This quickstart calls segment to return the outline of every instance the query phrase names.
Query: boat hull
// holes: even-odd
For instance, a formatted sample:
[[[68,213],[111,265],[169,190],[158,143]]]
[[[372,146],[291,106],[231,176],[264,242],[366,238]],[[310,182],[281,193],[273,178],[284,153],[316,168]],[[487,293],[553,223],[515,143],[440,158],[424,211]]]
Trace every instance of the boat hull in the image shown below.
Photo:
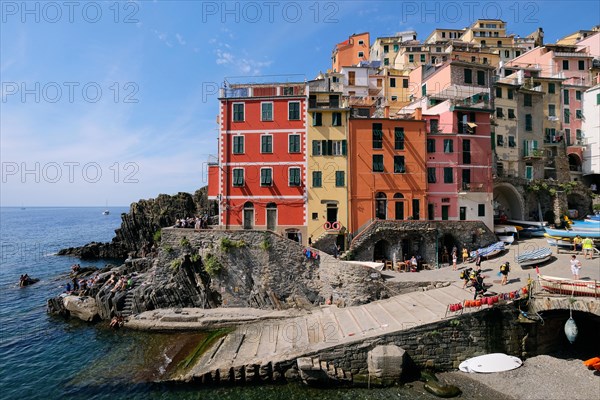
[[[538,280],[540,287],[551,293],[569,295],[591,297],[600,297],[600,284],[596,281],[573,280],[542,275],[538,273]]]
[[[592,230],[588,231],[580,230],[568,230],[556,229],[545,227],[544,229],[548,235],[558,237],[567,237],[572,238],[577,236],[586,237],[596,238],[600,238],[600,230]]]

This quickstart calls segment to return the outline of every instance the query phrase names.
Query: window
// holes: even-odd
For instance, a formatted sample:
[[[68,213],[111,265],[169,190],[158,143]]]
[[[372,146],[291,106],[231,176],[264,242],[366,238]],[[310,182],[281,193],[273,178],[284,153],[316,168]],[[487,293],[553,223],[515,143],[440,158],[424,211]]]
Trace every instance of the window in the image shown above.
[[[300,118],[300,103],[298,102],[289,102],[288,105],[288,119],[291,120],[299,120]]]
[[[414,62],[414,56],[413,54],[409,54],[409,62],[412,62],[410,63]]]
[[[472,83],[472,70],[470,69],[464,69],[464,83]]]
[[[315,187],[322,187],[322,172],[320,171],[313,171],[312,174],[312,186]]]
[[[269,102],[268,103],[264,102],[262,103],[261,104],[261,121],[272,121],[273,119],[273,103]]]
[[[384,53],[388,53],[389,51],[389,45],[384,45],[383,47],[383,51]]]
[[[244,136],[233,136],[233,154],[243,154],[244,152]]]
[[[499,107],[497,108],[496,109],[496,117],[501,118],[504,116],[503,111],[503,109]]]
[[[373,172],[384,172],[383,155],[373,155],[372,158],[372,168]]]
[[[286,96],[293,96],[294,94],[294,88],[292,87],[283,87],[283,95]]]
[[[405,157],[403,156],[394,156],[394,173],[405,173]]]
[[[479,70],[477,72],[477,84],[482,86],[486,85],[485,78],[485,71]]]
[[[531,131],[533,130],[532,125],[532,115],[530,114],[526,114],[525,117],[525,130],[527,131]]]
[[[233,106],[233,121],[236,122],[243,122],[244,120],[244,104],[242,103],[234,103]]]
[[[453,183],[453,169],[450,167],[444,167],[443,172],[444,170],[444,183]]]
[[[427,91],[426,84],[423,84],[421,88],[421,90],[422,96],[426,96]]]
[[[567,60],[563,60],[562,62],[562,66],[563,70],[568,70],[569,68],[569,61]]]
[[[380,123],[374,123],[372,126],[372,135],[373,149],[382,149],[383,147],[383,137],[382,124]]]
[[[322,126],[322,113],[318,112],[313,112],[312,117],[312,125],[315,126]]]
[[[578,63],[578,69],[581,70],[585,70],[585,61],[583,60],[579,60]]]
[[[358,58],[362,58],[364,57],[364,53],[363,51],[359,51],[358,54]]]
[[[519,50],[515,51],[515,57],[519,57],[521,55],[521,51],[517,51]]]
[[[556,108],[554,104],[549,104],[548,107],[548,115],[552,117],[555,117],[556,115]]]
[[[427,139],[427,152],[429,153],[433,153],[436,151],[435,148],[435,139]]]
[[[600,93],[598,93],[596,97],[596,105],[600,105]]]
[[[507,97],[508,99],[512,99],[514,98],[514,94],[513,89],[507,89]]]
[[[478,216],[480,217],[484,217],[485,215],[485,204],[478,204]]]
[[[364,41],[362,40],[360,40],[359,39],[358,44],[362,46],[363,44],[364,46]]]
[[[582,92],[578,90],[576,90],[575,93],[576,100],[581,101],[582,97]]]
[[[516,145],[515,136],[508,136],[508,143],[509,147],[513,148],[517,146]]]
[[[396,86],[396,78],[390,78],[390,87],[395,88]]]
[[[530,94],[524,94],[523,101],[524,99],[524,106],[532,107],[532,95]]]
[[[233,186],[238,187],[244,186],[244,170],[239,168],[235,168],[231,171],[233,171]]]
[[[565,105],[569,105],[570,101],[569,96],[569,91],[566,89],[564,89],[563,92],[563,104]]]
[[[394,44],[393,47],[393,51],[397,53],[399,50],[399,46],[398,44]]]
[[[384,66],[388,66],[389,64],[389,58],[384,58]]]
[[[312,143],[312,155],[315,156],[320,155],[324,155],[323,152],[323,141],[319,140],[313,140]]]
[[[270,135],[262,135],[261,138],[261,153],[272,153],[273,151],[273,137]]]
[[[583,119],[582,109],[581,111],[581,109],[577,109],[576,112],[576,119]]]
[[[549,83],[548,86],[548,93],[550,94],[554,94],[555,92],[555,83]]]
[[[355,85],[355,71],[349,71],[348,74],[348,79],[350,87]]]
[[[510,119],[514,119],[515,117],[514,109],[508,109],[508,118]]]
[[[439,132],[439,120],[435,119],[432,119],[428,122],[430,122],[430,133],[435,133]]]
[[[425,63],[426,61],[426,56],[425,54],[421,54],[420,57],[420,61],[421,63]]]
[[[436,168],[434,167],[429,167],[427,168],[428,178],[428,183],[436,183]]]
[[[453,153],[453,140],[451,139],[444,139],[444,153]]]
[[[499,146],[503,147],[504,146],[503,135],[497,135],[496,141],[496,145]]]
[[[335,186],[338,187],[344,187],[345,185],[345,172],[343,171],[336,171],[335,176]]]
[[[289,168],[289,186],[300,186],[300,168]]]
[[[502,98],[502,88],[500,87],[496,87],[496,97],[498,98]]]
[[[394,145],[395,150],[404,150],[404,146],[405,142],[404,137],[404,128],[399,127],[395,127],[395,147]]]
[[[288,136],[289,147],[288,145],[289,151],[289,153],[300,153],[300,135],[296,134],[292,134]]]
[[[397,101],[398,97],[397,99],[397,96],[391,96],[391,101]]]
[[[332,115],[332,126],[342,126],[342,114],[339,112],[333,112]]]
[[[576,132],[576,139],[579,143],[583,139],[582,135],[582,131],[579,129],[577,129]]]
[[[567,124],[571,123],[570,122],[570,111],[568,110],[564,110],[564,120],[563,122]]]
[[[336,141],[331,141],[332,143],[332,154],[330,155],[346,155],[347,151],[347,144],[346,140],[334,140]]]
[[[270,168],[261,168],[260,172],[261,176],[261,180],[260,185],[263,186],[270,186],[273,184],[272,177],[272,169]]]
[[[510,52],[509,50],[505,50],[504,52],[505,58],[510,58]]]
[[[403,79],[403,88],[408,88],[409,86],[409,80],[407,79]]]
[[[315,212],[313,213],[312,214],[312,220],[317,220],[319,219],[318,215],[319,214]]]

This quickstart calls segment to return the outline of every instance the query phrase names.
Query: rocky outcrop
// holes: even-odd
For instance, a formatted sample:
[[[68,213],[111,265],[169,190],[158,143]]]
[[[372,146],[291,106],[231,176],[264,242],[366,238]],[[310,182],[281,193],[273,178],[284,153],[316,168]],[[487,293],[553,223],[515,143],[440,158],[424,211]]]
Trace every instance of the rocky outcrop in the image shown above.
[[[158,254],[151,258],[128,259],[124,264],[101,272],[95,285],[88,293],[98,307],[98,315],[104,320],[116,315],[126,316],[162,308],[181,308],[252,307],[262,309],[311,308],[316,305],[330,303],[345,306],[366,303],[380,298],[383,292],[380,274],[372,269],[361,265],[341,262],[325,254],[318,259],[306,257],[300,244],[270,232],[258,231],[228,231],[206,230],[196,232],[186,229],[166,228],[163,232]],[[48,308],[56,313],[73,314],[65,311],[57,299],[50,299]],[[129,282],[125,290],[116,290],[113,282],[121,276],[126,276]]]
[[[121,227],[115,230],[115,236],[110,243],[99,243],[93,242],[80,247],[59,250],[58,255],[76,256],[82,259],[118,258],[126,258],[132,253],[139,258],[149,252],[156,239],[155,235],[161,228],[173,226],[178,218],[192,217],[204,213],[208,208],[208,201],[206,195],[206,188],[201,188],[193,195],[182,192],[172,195],[161,194],[154,199],[142,200],[131,204],[129,213],[121,215]]]

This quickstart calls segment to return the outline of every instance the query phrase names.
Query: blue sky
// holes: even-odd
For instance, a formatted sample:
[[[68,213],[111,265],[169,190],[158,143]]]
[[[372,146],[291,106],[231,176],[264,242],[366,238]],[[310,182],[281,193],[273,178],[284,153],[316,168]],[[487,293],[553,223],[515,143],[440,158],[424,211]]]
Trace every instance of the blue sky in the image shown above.
[[[597,1],[508,1],[504,2],[470,1],[462,2],[378,1],[249,1],[245,2],[155,1],[27,2],[2,0],[1,4],[0,75],[2,86],[0,119],[2,178],[0,200],[1,206],[127,205],[140,199],[154,197],[160,193],[192,192],[206,183],[206,165],[209,155],[216,153],[218,101],[215,88],[227,77],[269,75],[299,74],[310,79],[329,68],[332,47],[353,33],[370,31],[372,39],[405,30],[416,30],[422,40],[436,27],[465,27],[479,17],[498,18],[508,22],[508,32],[525,36],[540,26],[544,28],[546,42],[551,42],[571,32],[600,24],[600,9]]]

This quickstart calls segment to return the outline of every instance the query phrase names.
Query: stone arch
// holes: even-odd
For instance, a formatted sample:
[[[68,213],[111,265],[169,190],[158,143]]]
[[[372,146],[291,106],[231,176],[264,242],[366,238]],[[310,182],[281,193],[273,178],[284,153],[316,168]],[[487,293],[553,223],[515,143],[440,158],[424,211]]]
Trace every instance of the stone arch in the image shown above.
[[[392,258],[390,252],[390,244],[387,240],[383,239],[381,239],[375,243],[373,253],[373,259],[374,261],[379,260],[390,259]]]
[[[509,219],[524,220],[525,208],[524,199],[518,191],[512,184],[505,182],[494,184],[493,196],[494,216],[499,217],[503,212]]]

